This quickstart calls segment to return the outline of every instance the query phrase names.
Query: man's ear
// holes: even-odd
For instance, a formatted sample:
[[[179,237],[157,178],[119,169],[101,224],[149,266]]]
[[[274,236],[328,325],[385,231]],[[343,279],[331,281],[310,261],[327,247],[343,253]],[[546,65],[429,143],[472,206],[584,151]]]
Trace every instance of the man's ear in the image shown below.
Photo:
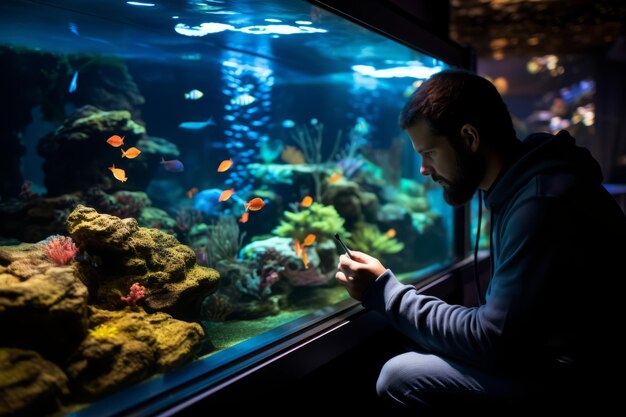
[[[464,124],[461,128],[461,137],[464,145],[467,150],[471,152],[477,152],[480,144],[480,138],[479,134],[477,130],[473,125],[469,124]]]

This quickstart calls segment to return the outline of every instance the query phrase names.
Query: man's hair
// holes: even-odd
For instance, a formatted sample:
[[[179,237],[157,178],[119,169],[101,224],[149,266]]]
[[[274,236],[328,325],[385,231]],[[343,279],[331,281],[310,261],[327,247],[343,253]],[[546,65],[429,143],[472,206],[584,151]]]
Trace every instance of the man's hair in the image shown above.
[[[516,137],[510,113],[494,85],[486,79],[470,72],[461,70],[445,70],[432,76],[421,85],[411,96],[400,114],[400,127],[405,130],[421,120],[427,121],[434,133],[442,135],[453,141],[458,137],[461,127],[467,123],[473,125],[479,133],[482,140],[491,148],[497,151],[505,150]],[[450,143],[454,146],[459,144]]]

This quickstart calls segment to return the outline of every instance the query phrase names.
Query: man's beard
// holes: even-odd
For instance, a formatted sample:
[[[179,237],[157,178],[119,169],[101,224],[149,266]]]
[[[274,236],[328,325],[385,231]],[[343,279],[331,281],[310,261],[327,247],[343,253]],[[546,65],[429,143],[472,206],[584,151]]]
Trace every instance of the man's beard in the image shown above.
[[[475,156],[462,149],[456,149],[457,163],[458,168],[453,179],[449,181],[435,175],[432,179],[441,181],[445,183],[444,190],[444,197],[446,202],[452,206],[457,207],[461,206],[470,200],[476,191],[480,182],[483,178],[486,170],[486,164],[479,156]]]

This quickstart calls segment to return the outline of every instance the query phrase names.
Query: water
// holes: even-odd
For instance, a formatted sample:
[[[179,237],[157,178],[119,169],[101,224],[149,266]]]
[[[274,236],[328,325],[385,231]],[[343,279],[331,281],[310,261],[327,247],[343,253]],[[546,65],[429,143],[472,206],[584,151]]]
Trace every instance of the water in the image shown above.
[[[452,217],[438,190],[419,176],[419,158],[397,125],[398,114],[408,95],[431,74],[448,65],[302,1],[156,1],[153,7],[120,1],[62,1],[4,1],[0,6],[0,54],[4,104],[0,122],[3,138],[1,199],[0,258],[9,273],[0,286],[6,293],[25,294],[16,305],[0,294],[2,332],[0,350],[7,359],[28,351],[22,365],[46,359],[46,371],[56,383],[50,395],[63,399],[62,413],[80,409],[88,415],[112,394],[122,395],[118,408],[133,402],[128,393],[183,366],[188,377],[212,370],[355,304],[334,280],[339,253],[332,235],[339,232],[350,248],[373,254],[409,282],[452,260]],[[15,408],[52,413],[56,406],[45,401],[43,393],[36,399]],[[75,258],[60,269],[55,251],[75,251]],[[76,248],[53,243],[56,235],[71,236]],[[217,172],[223,160],[229,168]],[[124,142],[106,141],[117,135]],[[120,365],[135,362],[136,368]]]

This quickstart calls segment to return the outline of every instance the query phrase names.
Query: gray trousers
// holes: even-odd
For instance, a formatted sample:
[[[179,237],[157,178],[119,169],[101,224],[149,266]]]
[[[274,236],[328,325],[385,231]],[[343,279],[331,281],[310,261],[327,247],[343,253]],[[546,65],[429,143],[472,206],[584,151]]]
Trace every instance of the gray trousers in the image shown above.
[[[394,404],[409,408],[430,409],[440,411],[446,409],[467,409],[468,406],[475,405],[479,406],[490,405],[497,407],[523,401],[528,392],[525,384],[501,377],[442,358],[436,355],[411,351],[391,358],[383,367],[378,378],[376,388],[379,396]]]

